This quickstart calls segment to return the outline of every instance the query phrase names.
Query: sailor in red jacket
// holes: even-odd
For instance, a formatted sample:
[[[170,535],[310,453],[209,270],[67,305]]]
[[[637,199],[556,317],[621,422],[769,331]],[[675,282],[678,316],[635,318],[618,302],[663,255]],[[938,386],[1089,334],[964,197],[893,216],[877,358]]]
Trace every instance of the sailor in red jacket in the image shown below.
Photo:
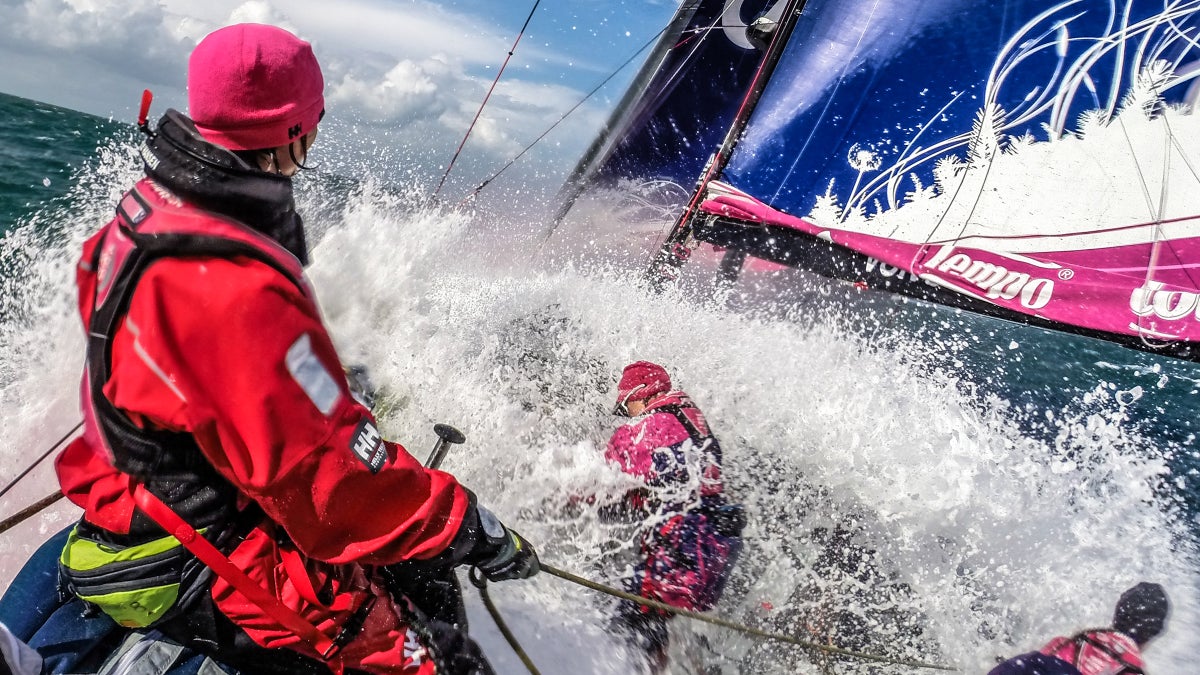
[[[440,571],[471,563],[492,580],[530,577],[539,567],[532,547],[475,502],[474,496],[447,473],[422,467],[401,445],[382,439],[371,412],[354,398],[301,267],[308,255],[301,221],[293,206],[291,175],[303,166],[324,110],[322,74],[309,44],[274,26],[243,24],[217,30],[198,44],[189,63],[188,92],[191,118],[170,110],[150,133],[143,149],[146,174],[119,203],[116,218],[85,243],[77,274],[81,315],[89,338],[83,386],[84,434],[66,448],[56,463],[62,490],[84,513],[61,557],[67,587],[126,626],[149,626],[245,672],[489,673],[490,669],[461,627],[435,620],[405,598],[402,588],[414,567]],[[261,590],[205,563],[192,527]],[[178,516],[187,524],[162,526]]]
[[[631,592],[690,611],[706,611],[715,606],[742,545],[740,535],[745,523],[741,505],[726,502],[721,472],[721,450],[702,413],[684,392],[672,390],[668,373],[658,364],[641,361],[626,366],[619,383],[616,414],[632,418],[613,433],[606,450],[606,458],[626,472],[642,479],[646,487],[629,493],[619,509],[647,523],[640,537],[641,560],[628,583]],[[621,608],[615,628],[631,636],[645,654],[652,673],[666,668],[668,639],[666,614],[627,602]]]

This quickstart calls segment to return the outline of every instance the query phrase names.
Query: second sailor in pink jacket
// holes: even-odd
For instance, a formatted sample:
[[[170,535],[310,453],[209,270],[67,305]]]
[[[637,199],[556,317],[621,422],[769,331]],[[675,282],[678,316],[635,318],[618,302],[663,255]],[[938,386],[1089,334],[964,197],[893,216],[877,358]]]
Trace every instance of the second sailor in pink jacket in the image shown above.
[[[687,610],[706,611],[716,605],[740,548],[744,517],[741,506],[727,502],[722,479],[720,446],[701,411],[684,392],[672,389],[669,376],[661,366],[641,360],[626,367],[619,383],[616,414],[632,418],[613,433],[606,450],[606,459],[643,481],[646,487],[628,493],[622,506],[645,523],[640,535],[639,547],[641,558],[628,582],[630,592]],[[667,614],[629,603],[621,608],[616,627],[631,636],[646,652],[652,672],[659,672],[666,664]]]

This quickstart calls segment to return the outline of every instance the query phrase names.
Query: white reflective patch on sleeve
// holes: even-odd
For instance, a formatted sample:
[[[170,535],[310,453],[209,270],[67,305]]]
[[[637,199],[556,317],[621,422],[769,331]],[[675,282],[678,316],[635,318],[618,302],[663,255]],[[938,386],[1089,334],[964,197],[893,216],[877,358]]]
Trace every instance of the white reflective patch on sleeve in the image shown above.
[[[288,371],[323,415],[329,416],[340,399],[341,393],[336,381],[312,350],[311,339],[308,334],[303,334],[292,344],[286,355],[286,364]]]

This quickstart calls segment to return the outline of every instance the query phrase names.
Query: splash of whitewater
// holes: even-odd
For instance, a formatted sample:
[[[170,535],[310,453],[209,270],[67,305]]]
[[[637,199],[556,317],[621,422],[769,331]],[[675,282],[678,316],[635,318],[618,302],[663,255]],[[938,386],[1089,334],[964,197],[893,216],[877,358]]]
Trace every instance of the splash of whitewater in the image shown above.
[[[969,672],[987,671],[996,657],[1033,649],[1052,636],[1106,623],[1119,591],[1144,578],[1167,584],[1175,605],[1168,632],[1147,654],[1154,672],[1182,672],[1194,657],[1189,638],[1200,628],[1196,598],[1199,579],[1191,537],[1164,492],[1171,475],[1164,457],[1124,423],[1119,393],[1099,385],[1089,401],[1049,413],[1058,431],[1051,441],[1028,437],[1007,401],[977,399],[965,377],[933,367],[930,345],[898,339],[873,347],[832,319],[728,311],[722,302],[645,294],[618,266],[541,264],[551,256],[495,248],[497,239],[466,215],[415,208],[416,199],[369,180],[346,192],[306,178],[300,204],[316,234],[311,275],[344,361],[368,363],[382,389],[381,428],[423,459],[436,421],[453,423],[469,436],[444,464],[510,524],[537,545],[546,562],[612,584],[631,563],[630,531],[598,521],[593,506],[567,507],[572,496],[621,494],[629,481],[602,461],[602,449],[616,422],[609,413],[615,375],[632,359],[660,360],[704,409],[723,444],[729,490],[749,508],[746,548],[717,614],[758,627],[895,656],[945,662]],[[72,266],[81,240],[107,219],[117,195],[137,176],[129,146],[114,142],[69,198],[70,209],[47,208],[6,238],[0,250],[6,270],[0,303],[2,475],[12,476],[76,422],[82,339],[75,314]],[[634,663],[605,629],[611,603],[591,592],[546,576],[492,587],[493,596],[534,661],[550,672],[628,673]],[[727,672],[810,673],[824,661],[793,648],[760,643],[728,630],[674,622],[675,672],[699,672],[695,662]],[[0,540],[5,580],[42,539],[76,517],[61,506]],[[501,673],[522,670],[472,599],[472,624]],[[54,488],[53,477],[43,469],[4,499],[6,514]],[[835,672],[912,672],[839,660]]]

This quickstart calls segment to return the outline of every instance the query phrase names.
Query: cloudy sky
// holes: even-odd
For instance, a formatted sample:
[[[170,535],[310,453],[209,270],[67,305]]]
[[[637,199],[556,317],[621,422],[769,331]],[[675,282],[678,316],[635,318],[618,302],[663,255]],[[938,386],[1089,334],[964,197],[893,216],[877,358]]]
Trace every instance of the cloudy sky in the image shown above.
[[[248,21],[277,24],[312,42],[325,71],[328,116],[363,153],[403,150],[406,160],[440,173],[453,154],[534,2],[513,0],[159,0],[0,0],[0,91],[107,117],[133,121],[142,88],[154,90],[156,115],[169,107],[186,108],[185,82],[187,55],[202,36],[225,24]],[[552,0],[541,3],[459,161],[468,182],[485,177],[518,153],[660,30],[677,8],[679,0]],[[553,172],[579,154],[631,78],[639,59],[545,140],[524,162]]]

